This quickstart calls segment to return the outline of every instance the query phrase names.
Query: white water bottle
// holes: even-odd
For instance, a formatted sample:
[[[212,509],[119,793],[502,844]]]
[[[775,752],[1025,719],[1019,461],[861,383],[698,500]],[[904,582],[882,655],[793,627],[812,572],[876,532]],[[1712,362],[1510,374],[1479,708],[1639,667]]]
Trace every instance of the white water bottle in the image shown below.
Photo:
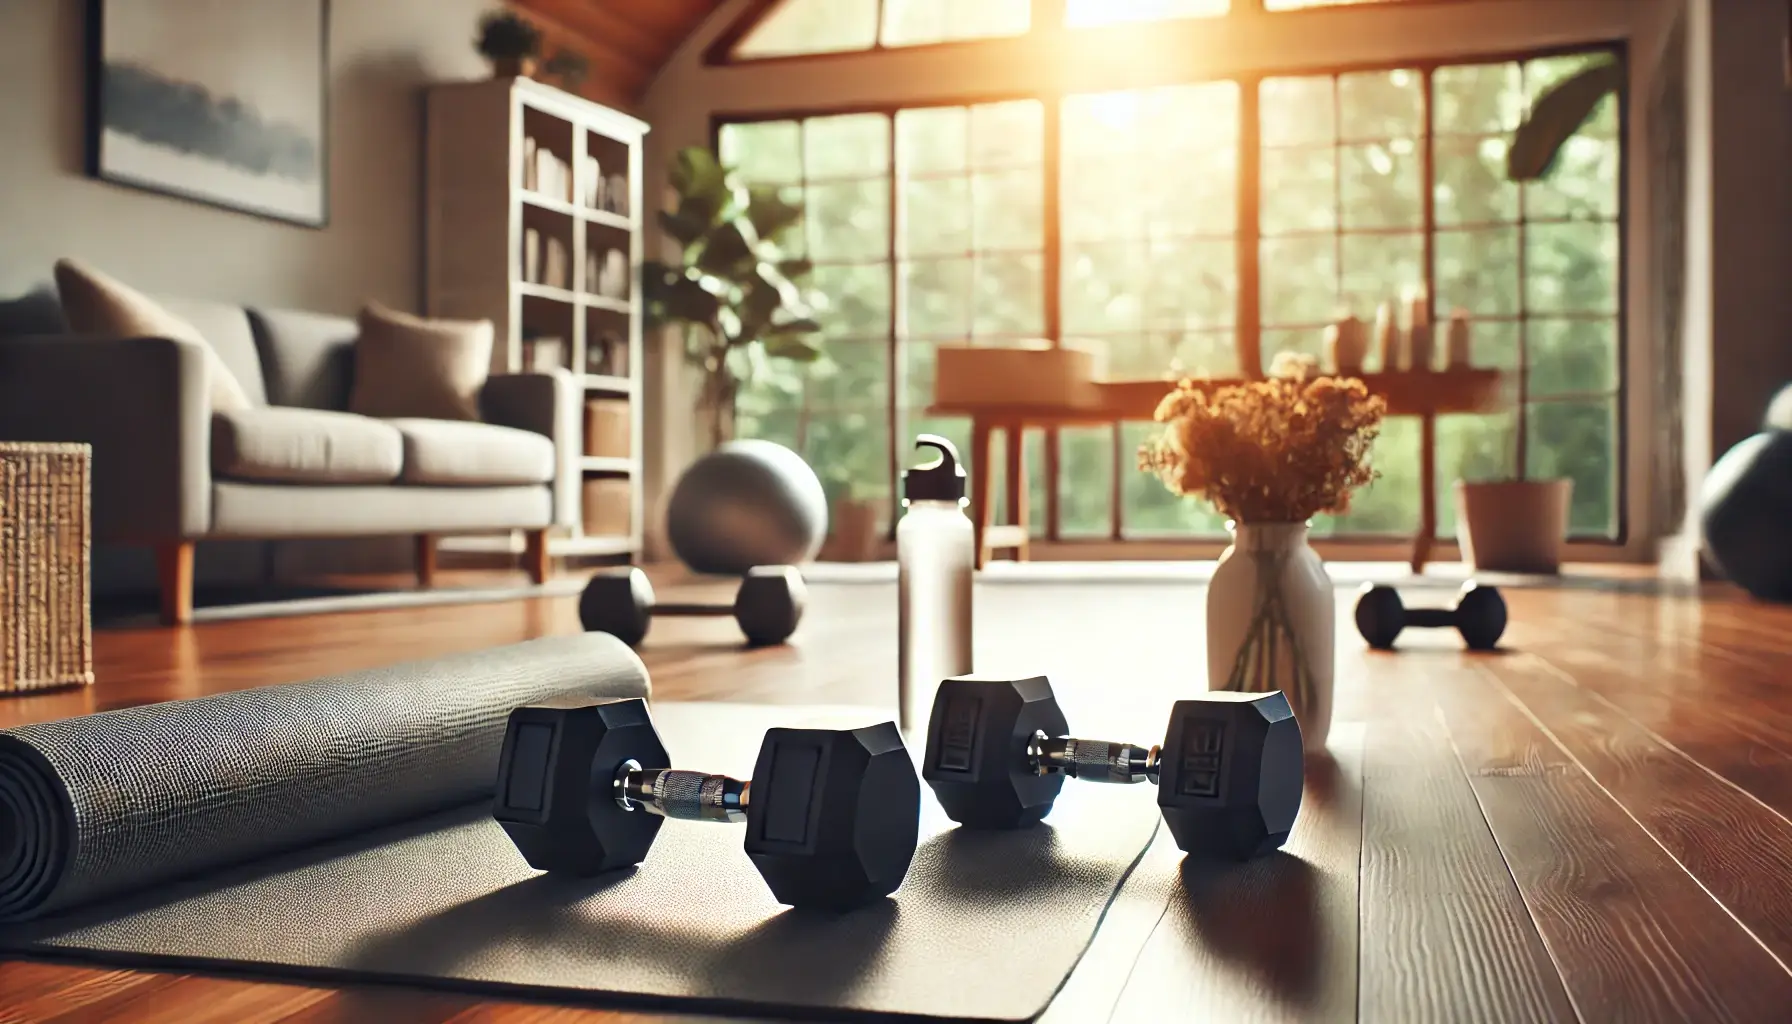
[[[952,442],[938,435],[918,435],[915,448],[935,448],[941,456],[937,461],[903,471],[903,515],[896,527],[899,587],[899,726],[913,738],[912,726],[926,722],[935,690],[942,679],[972,672],[972,587],[975,556],[974,527],[965,512],[966,475]]]

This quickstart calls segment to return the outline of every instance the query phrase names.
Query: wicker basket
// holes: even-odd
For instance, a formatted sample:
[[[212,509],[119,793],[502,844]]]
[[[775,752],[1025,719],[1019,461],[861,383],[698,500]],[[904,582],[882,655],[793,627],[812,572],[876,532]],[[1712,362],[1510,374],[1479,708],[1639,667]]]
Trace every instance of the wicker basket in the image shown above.
[[[90,606],[90,447],[83,444],[0,442],[0,694],[71,685],[90,685],[93,681]]]

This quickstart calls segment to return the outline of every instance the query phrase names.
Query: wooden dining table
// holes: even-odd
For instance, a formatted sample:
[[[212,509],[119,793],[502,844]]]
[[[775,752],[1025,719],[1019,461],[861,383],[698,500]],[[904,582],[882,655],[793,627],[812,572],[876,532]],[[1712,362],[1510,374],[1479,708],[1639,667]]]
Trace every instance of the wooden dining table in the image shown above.
[[[932,405],[926,412],[931,416],[969,418],[972,426],[969,469],[977,567],[984,567],[992,550],[1012,549],[1017,560],[1027,560],[1030,535],[1027,480],[1022,441],[1027,430],[1082,426],[1116,426],[1125,421],[1151,421],[1162,399],[1176,386],[1169,380],[1096,381],[1087,400],[1073,404],[1024,404],[957,401]],[[1388,416],[1417,416],[1421,422],[1419,528],[1412,539],[1411,568],[1417,574],[1427,565],[1437,532],[1435,442],[1438,415],[1495,412],[1506,405],[1505,374],[1497,369],[1468,369],[1365,373],[1359,377],[1372,393],[1385,398]],[[990,468],[995,464],[995,433],[1002,432],[1005,444],[1003,484],[1008,523],[995,523]],[[1195,383],[1210,390],[1243,383],[1241,378],[1202,378]]]

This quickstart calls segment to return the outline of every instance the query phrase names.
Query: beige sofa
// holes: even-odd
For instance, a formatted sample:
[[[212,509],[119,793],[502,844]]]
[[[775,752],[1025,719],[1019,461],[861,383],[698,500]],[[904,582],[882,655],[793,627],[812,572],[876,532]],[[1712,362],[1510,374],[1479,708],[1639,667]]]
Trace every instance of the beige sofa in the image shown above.
[[[92,524],[95,543],[144,544],[156,549],[164,620],[176,624],[191,620],[194,542],[213,538],[277,539],[414,534],[420,582],[432,581],[435,537],[447,534],[526,530],[525,566],[538,583],[548,574],[547,531],[574,523],[578,488],[577,390],[566,371],[491,376],[480,391],[481,422],[369,418],[349,413],[357,324],[348,318],[158,298],[168,311],[192,324],[249,395],[250,409],[214,413],[208,394],[207,355],[196,342],[159,337],[103,338],[69,334],[16,337],[0,340],[0,439],[89,442],[94,450]]]

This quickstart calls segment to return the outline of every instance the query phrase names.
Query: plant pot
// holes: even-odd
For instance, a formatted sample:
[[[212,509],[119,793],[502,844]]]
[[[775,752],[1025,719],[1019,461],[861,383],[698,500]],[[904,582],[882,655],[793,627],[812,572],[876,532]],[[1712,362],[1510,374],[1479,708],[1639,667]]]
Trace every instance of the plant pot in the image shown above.
[[[1524,480],[1476,483],[1456,482],[1459,539],[1464,558],[1476,571],[1548,574],[1559,573],[1562,547],[1566,537],[1573,481],[1565,478],[1535,481]]]
[[[1322,561],[1308,543],[1308,526],[1304,523],[1266,524],[1228,524],[1235,541],[1221,555],[1207,591],[1208,689],[1253,692],[1283,691],[1300,725],[1303,745],[1311,753],[1325,749],[1332,713],[1335,613],[1334,587]]]
[[[529,56],[490,58],[494,78],[519,77],[534,77],[539,65],[538,58]]]
[[[837,499],[832,506],[831,531],[826,550],[828,560],[844,562],[865,562],[875,560],[878,548],[877,505],[871,501],[860,499]]]

